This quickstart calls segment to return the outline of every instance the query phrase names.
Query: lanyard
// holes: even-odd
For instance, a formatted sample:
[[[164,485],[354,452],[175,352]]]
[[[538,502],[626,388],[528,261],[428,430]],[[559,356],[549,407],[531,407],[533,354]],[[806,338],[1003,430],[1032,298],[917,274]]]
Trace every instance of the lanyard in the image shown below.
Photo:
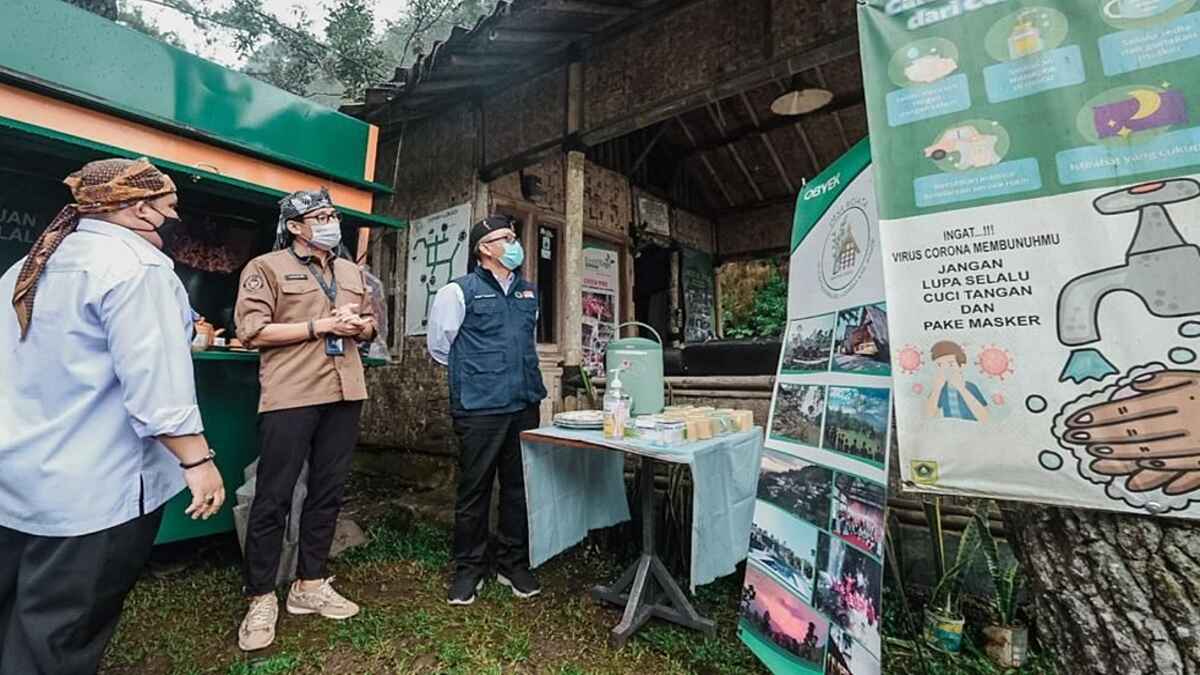
[[[289,249],[298,261],[304,262],[312,276],[315,278],[322,290],[330,302],[332,307],[336,307],[337,287],[336,272],[336,268],[334,264],[330,264],[332,279],[332,285],[327,283],[322,273],[313,264],[310,259],[304,259],[297,255],[294,250]],[[333,263],[336,263],[336,259],[333,259]]]

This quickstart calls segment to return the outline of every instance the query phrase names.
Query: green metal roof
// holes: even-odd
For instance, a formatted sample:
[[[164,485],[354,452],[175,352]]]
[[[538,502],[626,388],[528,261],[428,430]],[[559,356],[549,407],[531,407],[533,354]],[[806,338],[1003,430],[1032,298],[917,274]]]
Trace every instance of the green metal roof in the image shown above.
[[[188,53],[160,41],[59,0],[0,0],[0,76],[49,91],[52,95],[186,135],[351,185],[379,192],[391,192],[389,187],[364,180],[369,130],[366,123]]]

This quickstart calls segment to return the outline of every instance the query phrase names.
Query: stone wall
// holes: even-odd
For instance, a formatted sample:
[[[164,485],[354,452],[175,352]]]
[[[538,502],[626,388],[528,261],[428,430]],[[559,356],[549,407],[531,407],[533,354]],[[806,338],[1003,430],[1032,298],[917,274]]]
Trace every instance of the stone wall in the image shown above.
[[[788,203],[740,213],[720,220],[717,225],[718,253],[722,259],[752,256],[756,254],[783,252],[789,250],[793,219],[793,206]]]
[[[485,99],[483,106],[483,122],[485,130],[485,165],[505,159],[520,152],[561,138],[565,133],[566,103],[566,67],[559,67]]]
[[[383,201],[385,215],[405,219],[416,218],[463,203],[474,203],[477,189],[476,170],[480,150],[479,113],[467,103],[439,115],[406,124],[401,135],[381,140],[377,178],[394,186],[395,196]],[[397,338],[392,365],[368,370],[368,386],[371,397],[364,409],[361,440],[363,444],[439,453],[457,452],[448,414],[448,393],[445,369],[433,362],[426,350],[424,335]],[[375,254],[394,260],[372,262],[374,266],[393,270],[386,282],[396,286],[392,316],[403,316],[404,282],[406,277],[407,231],[384,233]],[[403,326],[393,326],[391,330],[403,330]]]
[[[678,208],[673,208],[672,227],[674,239],[685,245],[697,250],[712,254],[716,252],[716,237],[714,224],[706,218]]]
[[[617,235],[625,235],[633,219],[631,189],[629,181],[625,176],[587,161],[585,166],[584,211],[584,227]]]

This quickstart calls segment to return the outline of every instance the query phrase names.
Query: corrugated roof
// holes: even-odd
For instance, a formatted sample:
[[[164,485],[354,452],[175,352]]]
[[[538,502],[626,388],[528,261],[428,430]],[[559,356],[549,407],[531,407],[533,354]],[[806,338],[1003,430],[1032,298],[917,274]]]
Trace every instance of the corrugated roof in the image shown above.
[[[434,110],[473,91],[497,87],[514,80],[552,58],[560,56],[573,44],[585,43],[606,32],[617,30],[624,24],[644,18],[644,14],[677,4],[680,0],[511,0],[499,2],[492,13],[483,17],[472,27],[455,27],[447,39],[435,43],[428,53],[420,55],[411,68],[397,68],[392,80],[367,88],[365,104],[343,106],[342,111],[370,120],[378,120],[382,117],[400,117]]]

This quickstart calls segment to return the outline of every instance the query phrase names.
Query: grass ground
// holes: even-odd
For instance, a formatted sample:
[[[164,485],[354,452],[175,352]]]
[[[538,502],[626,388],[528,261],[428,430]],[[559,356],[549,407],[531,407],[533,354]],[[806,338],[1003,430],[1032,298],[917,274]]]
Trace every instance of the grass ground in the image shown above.
[[[608,630],[620,619],[616,611],[596,605],[588,596],[590,585],[613,579],[620,570],[613,556],[580,546],[539,570],[545,592],[534,600],[520,601],[494,582],[487,586],[475,606],[452,608],[444,600],[449,567],[448,532],[437,525],[385,516],[367,527],[372,541],[332,564],[339,589],[365,607],[359,616],[341,623],[310,617],[293,617],[281,612],[276,645],[261,653],[246,657],[236,647],[236,631],[243,609],[236,546],[231,540],[209,542],[201,562],[165,578],[143,578],[131,595],[101,673],[272,675],[278,673],[447,673],[550,673],[559,675],[597,673],[764,673],[736,638],[736,599],[740,592],[740,577],[735,575],[700,590],[698,604],[704,614],[718,621],[722,632],[715,640],[659,623],[646,627],[620,651],[607,645]]]
[[[332,563],[338,587],[365,607],[360,615],[343,623],[281,614],[276,645],[249,657],[236,648],[236,630],[245,606],[240,596],[239,552],[231,536],[175,546],[173,563],[144,578],[133,591],[101,671],[104,675],[257,675],[334,673],[347,675],[397,673],[462,675],[516,673],[578,675],[598,673],[681,674],[767,673],[738,638],[736,610],[743,575],[735,574],[700,589],[695,602],[702,613],[718,622],[719,634],[714,640],[654,620],[619,651],[607,646],[608,631],[619,618],[616,610],[594,604],[587,591],[595,583],[611,581],[623,566],[616,554],[581,544],[538,570],[545,593],[529,601],[518,600],[496,583],[488,584],[475,606],[454,608],[444,602],[449,570],[449,532],[424,518],[413,519],[393,495],[371,494],[360,500],[374,505],[352,515],[368,532],[370,542]],[[885,671],[888,675],[1001,674],[969,645],[965,654],[955,658],[917,649],[897,611],[898,601],[885,598]],[[1053,672],[1042,658],[1020,672],[1047,675]]]

